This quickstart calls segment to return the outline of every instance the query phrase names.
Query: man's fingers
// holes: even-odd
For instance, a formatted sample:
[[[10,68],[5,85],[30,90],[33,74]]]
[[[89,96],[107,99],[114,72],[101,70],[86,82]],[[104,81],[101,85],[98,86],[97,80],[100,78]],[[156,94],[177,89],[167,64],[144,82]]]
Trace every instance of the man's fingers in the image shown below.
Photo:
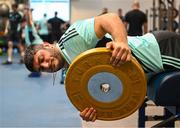
[[[106,48],[111,49],[113,48],[113,42],[109,42],[106,44]]]
[[[86,112],[85,116],[84,116],[86,121],[90,121],[89,118],[93,111],[93,108],[91,108]]]
[[[80,113],[80,117],[81,116],[83,120],[88,121],[93,121],[93,123],[96,119],[96,114],[97,116],[96,111],[94,108],[86,108]]]
[[[123,54],[121,56],[121,58],[118,64],[121,64],[126,62],[127,61],[128,51],[127,51],[123,52]]]
[[[120,45],[122,46],[115,44],[117,43],[112,42],[108,42],[106,45],[106,49],[107,48],[112,50],[112,55],[110,59],[110,64],[112,64],[114,66],[119,66],[119,65],[131,60],[131,52],[129,48],[130,47],[128,47],[125,45]]]
[[[85,108],[81,113],[80,111],[80,116],[83,118],[87,112],[88,112],[89,108]]]
[[[115,66],[119,64],[120,63],[124,63],[125,60],[123,59],[126,59],[127,54],[126,49],[121,49],[123,50],[120,50],[116,57],[116,58],[113,64]]]
[[[116,61],[118,53],[119,53],[120,49],[121,48],[116,48],[118,49],[114,49],[112,53],[112,56],[110,60],[110,64],[112,64]]]
[[[93,116],[92,122],[94,122],[95,121],[97,117],[97,113],[95,113],[94,118]]]
[[[96,110],[93,110],[89,117],[89,121],[93,121],[93,120],[96,115]]]
[[[130,61],[132,59],[132,55],[130,51],[129,54],[127,56],[127,61]]]

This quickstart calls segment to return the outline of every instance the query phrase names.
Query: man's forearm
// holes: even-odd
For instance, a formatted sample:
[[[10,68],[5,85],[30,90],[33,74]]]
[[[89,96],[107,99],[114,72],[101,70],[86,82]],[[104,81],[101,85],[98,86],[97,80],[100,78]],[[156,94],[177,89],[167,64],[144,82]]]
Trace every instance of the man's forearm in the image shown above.
[[[107,33],[108,33],[112,36],[113,40],[112,42],[108,42],[105,47],[112,50],[112,55],[110,61],[110,62],[113,66],[117,66],[121,65],[121,64],[131,60],[131,51],[129,45],[128,47],[127,34],[125,27],[123,23],[117,14],[115,14],[109,13],[111,14],[107,14],[99,16],[95,18],[95,31],[97,35],[97,37],[101,38]]]
[[[8,19],[5,19],[5,26],[4,33],[7,34],[8,33],[9,21]]]
[[[26,17],[27,25],[30,27],[32,27],[33,23],[31,11],[28,7],[26,10]]]

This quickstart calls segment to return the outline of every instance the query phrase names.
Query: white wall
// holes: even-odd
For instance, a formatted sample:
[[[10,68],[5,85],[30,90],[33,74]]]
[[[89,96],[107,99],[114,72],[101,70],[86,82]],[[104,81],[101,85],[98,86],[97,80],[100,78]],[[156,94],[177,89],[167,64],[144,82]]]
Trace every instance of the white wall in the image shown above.
[[[109,12],[114,12],[116,13],[118,8],[122,8],[124,15],[127,11],[131,10],[131,7],[133,0],[72,0],[71,3],[71,23],[79,19],[82,19],[92,17],[97,15],[100,14],[103,7],[107,7],[109,10]],[[148,9],[149,14],[150,16],[150,10],[152,7],[152,1],[154,0],[139,0],[141,6],[141,10],[144,11]],[[149,18],[149,15],[148,17],[149,21],[148,24],[148,28],[152,28],[152,19]],[[175,5],[177,8],[180,4],[180,0],[175,0]],[[156,7],[157,5],[158,0],[156,0]]]
[[[123,9],[123,13],[125,13],[129,10],[131,9],[132,0],[72,0],[71,5],[71,21],[73,22],[77,20],[77,19],[81,19],[90,17],[95,16],[101,13],[101,11],[103,7],[107,7],[108,8],[110,12],[117,12],[118,7]],[[153,0],[139,0],[141,5],[141,9],[144,11],[146,9],[151,7],[152,2],[151,1]]]

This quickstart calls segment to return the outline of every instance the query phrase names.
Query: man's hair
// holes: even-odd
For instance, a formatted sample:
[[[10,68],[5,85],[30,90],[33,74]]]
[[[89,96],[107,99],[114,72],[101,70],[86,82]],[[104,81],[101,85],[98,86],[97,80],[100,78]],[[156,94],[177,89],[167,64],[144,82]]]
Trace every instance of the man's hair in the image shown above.
[[[133,6],[135,6],[139,8],[140,6],[139,0],[134,0],[133,2]]]
[[[34,55],[38,50],[43,49],[43,45],[41,44],[37,44],[39,45],[31,45],[26,48],[24,58],[24,62],[27,69],[32,72],[37,72],[34,68],[33,64],[34,62]]]

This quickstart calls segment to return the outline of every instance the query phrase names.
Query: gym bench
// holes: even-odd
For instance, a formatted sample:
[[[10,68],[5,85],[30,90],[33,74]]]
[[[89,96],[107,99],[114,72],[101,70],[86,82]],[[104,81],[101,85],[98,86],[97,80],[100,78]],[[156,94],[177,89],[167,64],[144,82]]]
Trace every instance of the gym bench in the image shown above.
[[[138,126],[141,127],[145,127],[145,122],[148,121],[153,118],[155,120],[164,120],[159,123],[151,127],[154,127],[152,128],[159,127],[175,127],[175,121],[179,119],[180,119],[180,71],[173,71],[171,72],[164,72],[151,76],[148,80],[147,97],[139,110],[139,115]],[[157,106],[163,106],[164,108],[164,115],[162,116],[158,116],[156,115],[150,118],[148,115],[147,117],[145,113],[145,109],[147,106],[147,102],[148,100],[152,100],[155,104]]]

